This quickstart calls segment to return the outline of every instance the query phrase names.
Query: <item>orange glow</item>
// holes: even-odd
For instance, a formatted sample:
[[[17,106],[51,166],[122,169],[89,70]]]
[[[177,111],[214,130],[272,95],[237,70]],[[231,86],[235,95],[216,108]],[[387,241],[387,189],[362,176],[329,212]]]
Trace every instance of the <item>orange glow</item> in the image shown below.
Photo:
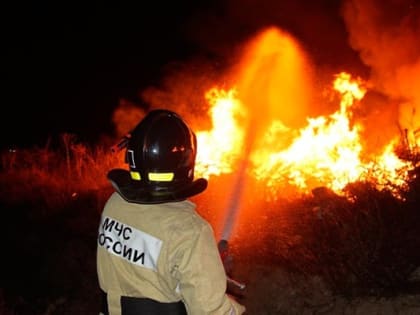
[[[340,195],[346,185],[355,181],[365,179],[376,183],[378,188],[403,187],[408,175],[408,170],[415,167],[408,162],[402,160],[394,153],[397,142],[393,139],[383,150],[383,154],[376,156],[366,156],[360,137],[363,126],[352,121],[352,111],[355,106],[360,106],[360,101],[368,90],[364,81],[345,72],[338,73],[335,77],[331,89],[339,98],[339,109],[331,114],[314,117],[308,116],[308,110],[311,106],[311,80],[308,71],[308,64],[303,52],[290,35],[270,29],[252,42],[247,53],[235,71],[237,86],[230,90],[212,89],[205,94],[210,106],[209,112],[212,118],[213,130],[197,132],[199,150],[197,160],[196,172],[201,176],[207,177],[235,172],[242,172],[239,165],[246,165],[246,173],[257,183],[262,183],[274,198],[280,191],[284,194],[286,188],[303,193],[309,192],[315,187],[326,186]]]
[[[340,105],[340,110],[328,116],[322,116],[315,118],[308,118],[308,125],[299,131],[299,134],[288,148],[275,152],[254,152],[253,161],[256,166],[254,171],[257,179],[266,181],[269,186],[276,186],[277,182],[290,184],[304,190],[312,186],[321,185],[326,186],[334,190],[338,190],[344,187],[346,183],[356,180],[361,173],[359,156],[362,148],[359,142],[358,125],[351,127],[346,109],[350,107],[355,97],[353,93],[357,90],[359,98],[361,91],[355,88],[354,82],[347,81],[349,77],[345,74],[340,74],[334,82],[334,86],[339,88],[343,96]],[[267,142],[266,146],[270,148],[271,144]]]
[[[249,121],[246,122],[249,127],[247,131],[248,142],[258,141],[259,136],[266,131],[267,126],[274,120],[278,120],[289,127],[295,128],[305,125],[305,117],[310,104],[312,84],[311,79],[311,69],[308,59],[296,40],[291,35],[276,28],[269,28],[247,44],[245,50],[246,52],[234,70],[236,78],[236,84],[239,97],[249,112]]]
[[[322,116],[315,118],[308,118],[308,126],[299,131],[299,135],[288,148],[275,152],[255,152],[253,156],[254,165],[258,166],[254,170],[256,178],[263,181],[274,190],[278,189],[278,185],[287,183],[304,191],[311,189],[317,186],[325,186],[339,193],[348,183],[363,179],[367,179],[376,182],[381,189],[389,184],[400,186],[404,184],[408,169],[412,166],[397,157],[393,151],[394,146],[391,144],[386,147],[383,154],[370,160],[363,159],[363,148],[360,142],[359,132],[363,128],[359,124],[351,125],[350,120],[352,107],[357,101],[362,99],[366,91],[362,86],[363,82],[359,79],[352,79],[350,74],[342,72],[338,74],[333,84],[334,89],[339,92],[341,96],[340,109],[329,116]],[[269,140],[266,147],[272,147]]]
[[[206,98],[210,105],[209,113],[212,119],[213,129],[209,131],[196,132],[198,145],[197,160],[195,170],[195,174],[199,177],[203,177],[207,178],[211,175],[219,175],[223,173],[231,173],[233,170],[233,162],[237,159],[241,152],[241,144],[244,139],[244,131],[240,126],[237,120],[240,116],[241,103],[235,96],[236,92],[234,89],[226,91],[213,88],[206,93]]]

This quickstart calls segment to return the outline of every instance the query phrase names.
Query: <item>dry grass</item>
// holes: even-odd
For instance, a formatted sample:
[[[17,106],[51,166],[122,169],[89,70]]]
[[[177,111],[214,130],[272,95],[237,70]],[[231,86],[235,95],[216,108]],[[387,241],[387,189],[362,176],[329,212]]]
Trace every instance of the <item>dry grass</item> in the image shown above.
[[[420,168],[415,168],[415,175],[408,184],[409,190],[402,192],[404,199],[397,199],[387,190],[378,191],[368,182],[357,182],[346,187],[348,198],[341,197],[323,188],[315,189],[312,195],[292,200],[267,201],[263,206],[266,210],[258,220],[259,227],[253,232],[252,227],[247,227],[249,239],[234,248],[233,253],[238,258],[236,276],[249,284],[248,294],[241,298],[252,314],[316,314],[331,307],[331,299],[338,296],[352,299],[362,296],[387,297],[418,289],[418,282],[414,281],[412,275],[420,266],[420,213],[418,209],[420,194]],[[70,135],[64,135],[59,146],[54,149],[47,147],[5,152],[1,154],[0,199],[5,223],[2,228],[3,252],[7,253],[1,275],[0,314],[86,314],[97,313],[97,290],[95,258],[97,224],[102,206],[112,190],[104,174],[113,167],[121,167],[122,155],[111,153],[108,146],[89,147],[79,143]],[[214,198],[210,190],[208,198]]]
[[[109,186],[106,176],[107,171],[112,168],[121,166],[123,160],[122,152],[117,154],[112,153],[109,146],[97,146],[93,148],[77,142],[75,136],[68,134],[63,134],[57,148],[52,149],[47,145],[43,148],[18,149],[2,152],[0,169],[2,173],[0,178],[2,186],[1,198],[14,202],[22,202],[22,200],[35,200],[43,202],[47,208],[51,210],[62,207],[65,203],[79,194],[89,192],[97,193]]]
[[[420,265],[420,253],[415,249],[420,247],[420,234],[417,229],[420,224],[420,214],[413,200],[404,202],[395,198],[387,191],[377,191],[368,183],[356,183],[348,186],[347,191],[351,199],[344,198],[330,193],[320,196],[319,192],[313,196],[290,203],[286,207],[295,219],[289,226],[288,234],[280,238],[272,239],[273,247],[277,249],[273,256],[281,265],[300,274],[321,277],[334,293],[348,296],[396,294],[408,286],[410,276]]]

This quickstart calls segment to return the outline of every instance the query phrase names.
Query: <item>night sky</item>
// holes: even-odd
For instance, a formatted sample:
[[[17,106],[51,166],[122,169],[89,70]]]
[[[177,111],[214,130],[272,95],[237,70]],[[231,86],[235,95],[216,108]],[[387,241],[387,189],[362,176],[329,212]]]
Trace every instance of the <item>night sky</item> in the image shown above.
[[[316,62],[334,67],[358,64],[358,55],[348,46],[346,30],[339,13],[340,1],[335,0],[309,1],[276,1],[236,0],[194,1],[171,2],[177,8],[167,8],[169,2],[145,1],[84,2],[70,1],[47,2],[37,1],[29,5],[20,3],[5,8],[4,12],[6,25],[3,40],[2,57],[4,73],[2,112],[2,147],[44,145],[48,137],[65,132],[77,134],[82,140],[95,140],[100,133],[111,133],[111,114],[121,98],[143,105],[138,92],[149,85],[158,85],[164,74],[165,65],[174,61],[188,62],[190,58],[200,55],[206,58],[223,59],[233,47],[265,25],[277,25],[288,29],[302,41]]]

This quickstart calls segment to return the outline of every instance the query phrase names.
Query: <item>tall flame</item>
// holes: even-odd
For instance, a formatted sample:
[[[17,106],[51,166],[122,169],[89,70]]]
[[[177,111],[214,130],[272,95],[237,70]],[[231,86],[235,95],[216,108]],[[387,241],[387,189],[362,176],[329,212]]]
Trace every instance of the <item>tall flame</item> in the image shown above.
[[[203,131],[197,132],[197,140],[198,144],[197,161],[195,172],[198,176],[207,178],[211,175],[219,175],[223,173],[231,173],[233,170],[233,164],[241,152],[241,143],[243,142],[244,132],[241,128],[238,122],[241,106],[240,100],[236,98],[236,91],[232,89],[228,91],[214,87],[207,92],[205,96],[210,105],[209,113],[212,119],[213,130],[207,131]]]

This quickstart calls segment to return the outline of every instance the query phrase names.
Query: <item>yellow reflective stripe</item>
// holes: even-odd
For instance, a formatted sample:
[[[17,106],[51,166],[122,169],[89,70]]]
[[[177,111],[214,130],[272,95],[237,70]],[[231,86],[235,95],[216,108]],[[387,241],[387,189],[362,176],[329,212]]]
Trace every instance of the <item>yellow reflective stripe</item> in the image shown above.
[[[134,180],[141,180],[141,176],[139,172],[130,171],[131,178]]]
[[[172,181],[174,177],[174,173],[148,173],[148,177],[150,181]]]

